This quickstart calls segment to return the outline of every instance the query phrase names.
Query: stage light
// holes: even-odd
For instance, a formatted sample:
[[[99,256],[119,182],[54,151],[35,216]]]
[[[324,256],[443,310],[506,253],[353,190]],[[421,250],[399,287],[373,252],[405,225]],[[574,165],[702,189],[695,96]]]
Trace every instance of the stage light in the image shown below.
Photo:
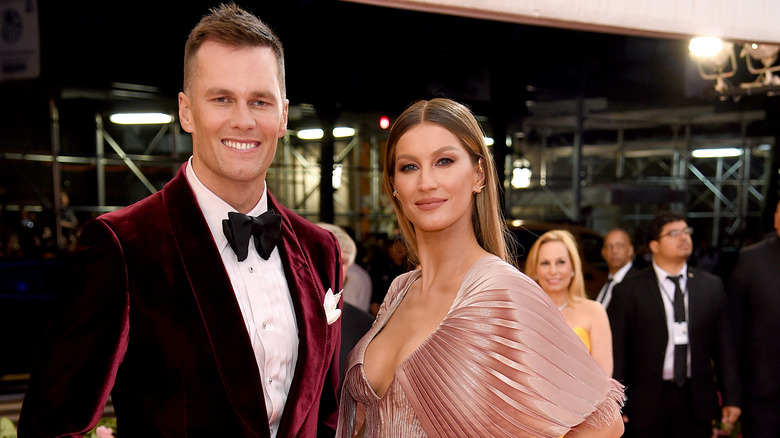
[[[724,50],[724,44],[721,39],[713,37],[694,37],[689,44],[689,50],[692,57],[707,60],[715,57],[721,54]]]
[[[741,155],[742,151],[738,148],[704,148],[702,149],[696,149],[691,152],[691,156],[694,158],[711,158],[732,157],[736,157]]]
[[[167,124],[172,122],[173,118],[170,114],[158,113],[115,113],[110,116],[109,119],[113,124],[130,125],[159,124]]]
[[[531,183],[532,172],[530,166],[530,161],[524,158],[514,160],[513,166],[514,166],[512,173],[511,186],[517,189],[530,187]]]
[[[724,100],[726,95],[730,95],[736,100],[742,95],[750,95],[760,93],[772,95],[780,90],[780,77],[774,74],[780,70],[780,65],[776,65],[780,51],[780,44],[747,43],[743,44],[739,56],[744,59],[748,72],[756,76],[753,80],[741,82],[738,87],[732,85],[727,79],[734,76],[738,68],[733,42],[724,42],[716,38],[698,37],[691,40],[689,46],[690,56],[697,65],[700,75],[704,80],[715,80],[714,90],[723,95],[719,99]]]
[[[730,84],[725,80],[735,75],[737,68],[733,42],[724,42],[717,38],[707,37],[696,37],[691,40],[689,46],[690,55],[697,64],[700,76],[706,80],[715,80],[715,90],[720,93],[726,93],[731,89]]]
[[[775,76],[773,72],[780,70],[780,65],[774,65],[778,58],[778,53],[780,50],[780,46],[772,44],[745,43],[739,56],[745,57],[748,70],[751,74],[758,75],[754,81],[740,84],[741,88],[755,88],[765,86],[780,85],[780,77]],[[760,68],[753,65],[753,59],[760,60],[762,65]]]
[[[296,135],[299,139],[306,140],[317,140],[321,139],[324,133],[322,129],[318,128],[314,128],[312,129],[303,129],[298,131]],[[354,136],[356,132],[354,128],[348,127],[337,127],[332,130],[334,138],[342,138]]]
[[[341,182],[343,169],[341,164],[334,164],[334,168],[332,174],[332,186],[334,190],[338,190],[341,186]]]
[[[321,139],[324,133],[322,129],[316,128],[312,129],[303,129],[298,131],[296,135],[299,139],[306,140],[316,140]]]
[[[337,127],[333,129],[333,136],[336,138],[340,138],[351,137],[355,135],[355,129],[350,127]]]
[[[390,127],[390,122],[389,117],[385,116],[381,116],[379,120],[379,124],[380,128],[384,130]]]

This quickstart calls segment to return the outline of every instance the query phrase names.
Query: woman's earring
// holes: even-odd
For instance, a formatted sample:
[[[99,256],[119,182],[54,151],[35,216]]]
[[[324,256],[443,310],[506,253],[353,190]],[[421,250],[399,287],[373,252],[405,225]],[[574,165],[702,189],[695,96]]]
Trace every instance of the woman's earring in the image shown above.
[[[394,190],[392,193],[393,196],[397,198],[398,193],[397,190]]]
[[[478,160],[478,171],[481,175],[485,175],[482,167],[482,160],[481,156]],[[481,193],[482,189],[483,189],[487,186],[484,184],[480,186],[479,186],[475,189],[474,193]]]
[[[571,278],[574,278],[575,277],[575,273],[573,271],[571,274]]]

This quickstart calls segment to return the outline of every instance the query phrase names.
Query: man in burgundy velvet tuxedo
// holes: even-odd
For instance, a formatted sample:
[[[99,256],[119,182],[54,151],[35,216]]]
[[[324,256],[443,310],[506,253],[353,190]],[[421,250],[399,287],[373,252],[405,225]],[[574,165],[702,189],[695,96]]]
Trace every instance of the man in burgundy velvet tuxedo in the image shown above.
[[[338,362],[340,338],[340,294],[342,279],[338,244],[332,234],[304,220],[277,202],[265,188],[266,172],[274,156],[278,139],[285,134],[288,108],[284,84],[284,59],[280,42],[262,21],[231,4],[212,10],[191,32],[185,51],[184,91],[179,95],[179,117],[183,128],[193,136],[193,156],[161,191],[125,209],[103,215],[85,226],[65,283],[61,311],[50,326],[33,369],[20,418],[19,437],[80,436],[97,424],[110,393],[117,416],[118,437],[310,437],[333,435],[337,417]]]

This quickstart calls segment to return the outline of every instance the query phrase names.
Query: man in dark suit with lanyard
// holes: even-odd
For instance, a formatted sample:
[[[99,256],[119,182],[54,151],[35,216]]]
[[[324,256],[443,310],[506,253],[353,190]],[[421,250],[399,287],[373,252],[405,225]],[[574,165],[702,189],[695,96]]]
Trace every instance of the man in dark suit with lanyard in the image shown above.
[[[627,437],[656,437],[703,438],[712,436],[712,421],[720,420],[731,425],[739,418],[740,410],[732,400],[736,390],[736,371],[733,366],[733,342],[723,324],[725,295],[721,279],[710,274],[687,266],[687,260],[692,251],[691,229],[682,215],[670,212],[661,212],[653,219],[649,226],[650,238],[649,247],[653,257],[651,265],[615,286],[608,311],[613,333],[614,377],[626,385],[627,403],[624,410]],[[723,398],[723,407],[719,410],[718,390]]]
[[[744,248],[741,252],[729,284],[727,297],[729,330],[737,336],[737,352],[735,356],[740,362],[741,400],[744,412],[742,416],[743,438],[780,438],[780,369],[777,364],[780,359],[780,342],[776,339],[780,333],[780,203],[778,203],[774,216],[774,224],[776,231],[757,244]]]

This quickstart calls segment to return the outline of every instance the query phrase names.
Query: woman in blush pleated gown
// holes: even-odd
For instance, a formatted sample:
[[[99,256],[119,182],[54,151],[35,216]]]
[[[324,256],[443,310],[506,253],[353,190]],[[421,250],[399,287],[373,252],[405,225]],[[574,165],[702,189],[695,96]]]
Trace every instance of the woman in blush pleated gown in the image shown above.
[[[559,437],[575,429],[578,436],[618,437],[623,431],[620,409],[623,399],[622,387],[609,377],[589,354],[551,300],[536,283],[509,263],[505,224],[501,214],[496,173],[480,127],[467,107],[447,99],[414,102],[395,122],[389,134],[384,165],[384,187],[393,204],[411,261],[419,268],[401,275],[393,282],[371,329],[352,351],[347,362],[337,437]]]

